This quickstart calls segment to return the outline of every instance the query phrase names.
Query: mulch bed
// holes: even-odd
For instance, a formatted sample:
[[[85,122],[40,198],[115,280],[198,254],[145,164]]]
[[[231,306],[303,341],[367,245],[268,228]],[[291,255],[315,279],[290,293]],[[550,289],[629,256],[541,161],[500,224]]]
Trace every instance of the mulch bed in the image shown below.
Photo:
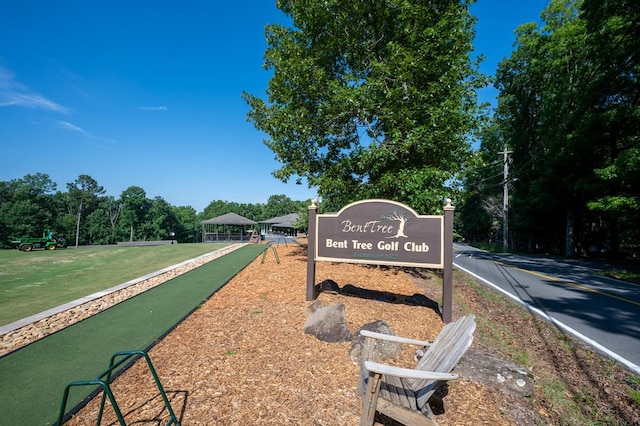
[[[362,400],[356,388],[359,367],[349,357],[350,343],[326,343],[302,332],[310,302],[306,302],[306,248],[298,245],[279,245],[277,249],[280,260],[279,265],[272,251],[268,251],[263,264],[260,256],[157,344],[149,354],[182,425],[358,425]],[[349,328],[352,333],[367,323],[384,319],[396,334],[431,341],[443,327],[442,319],[429,307],[398,304],[321,292],[319,298],[325,305],[344,303]],[[169,418],[145,364],[139,361],[113,382],[112,389],[128,424],[166,424]],[[483,386],[463,379],[449,384],[446,412],[435,417],[440,425],[510,424],[503,413],[499,396]],[[316,283],[330,278],[341,286],[351,284],[357,287],[408,296],[424,292],[411,276],[398,269],[348,264],[321,263],[317,264]],[[67,424],[76,425],[95,423],[100,400],[96,398],[76,414]],[[117,424],[113,411],[107,406],[102,424]]]

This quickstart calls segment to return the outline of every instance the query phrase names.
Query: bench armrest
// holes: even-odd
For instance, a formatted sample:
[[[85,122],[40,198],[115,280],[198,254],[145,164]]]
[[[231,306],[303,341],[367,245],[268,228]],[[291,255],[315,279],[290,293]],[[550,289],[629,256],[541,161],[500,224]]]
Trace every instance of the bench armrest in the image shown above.
[[[373,338],[379,340],[383,340],[400,343],[410,344],[420,346],[430,346],[431,342],[412,339],[402,337],[398,336],[369,331],[370,330],[360,330],[360,334],[363,336]]]
[[[459,380],[459,374],[449,373],[443,373],[417,370],[413,369],[403,368],[378,363],[370,361],[365,361],[364,365],[367,371],[398,377],[425,380],[440,380],[444,381]]]

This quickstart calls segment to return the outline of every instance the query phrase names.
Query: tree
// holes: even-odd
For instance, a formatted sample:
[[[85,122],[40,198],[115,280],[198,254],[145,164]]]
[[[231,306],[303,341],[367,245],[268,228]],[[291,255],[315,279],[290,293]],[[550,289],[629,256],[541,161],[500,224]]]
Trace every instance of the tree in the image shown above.
[[[234,207],[228,202],[220,200],[214,200],[208,204],[200,215],[203,220],[220,216],[234,211]]]
[[[501,63],[497,75],[497,86],[500,91],[497,121],[505,141],[513,151],[515,186],[512,211],[516,211],[515,230],[527,235],[529,248],[539,247],[571,256],[583,252],[591,245],[609,246],[612,251],[617,251],[621,222],[628,229],[638,229],[640,213],[637,173],[640,163],[638,153],[640,122],[637,113],[639,106],[638,59],[640,47],[640,8],[636,2],[561,0],[553,0],[542,13],[543,25],[528,24],[518,28],[516,48],[511,57]],[[632,234],[626,233],[629,241],[634,241]]]
[[[149,212],[149,222],[150,228],[147,234],[149,239],[155,239],[159,240],[166,239],[174,239],[178,225],[178,219],[172,206],[160,196],[153,198]]]
[[[130,186],[122,192],[120,198],[122,205],[120,225],[121,238],[131,241],[136,240],[147,240],[148,225],[147,227],[149,211],[151,207],[151,200],[147,199],[146,194],[143,188],[136,186]]]
[[[103,208],[99,208],[88,214],[85,220],[87,225],[88,237],[87,243],[92,244],[107,244],[110,242],[111,232],[111,227],[107,210]]]
[[[98,196],[104,194],[105,190],[102,186],[98,185],[97,181],[88,175],[81,174],[73,183],[67,183],[68,197],[68,206],[70,210],[75,212],[76,218],[75,247],[77,248],[79,244],[81,219],[84,212],[88,211],[90,214],[90,210],[98,203]]]
[[[309,225],[309,211],[308,206],[301,207],[297,210],[298,216],[298,220],[291,224],[295,227],[295,228],[302,231],[307,232]],[[310,202],[305,204],[310,205]]]
[[[437,1],[373,0],[354,1],[340,0],[319,1],[279,0],[278,7],[292,19],[294,29],[272,24],[267,27],[266,68],[273,70],[266,101],[248,93],[243,95],[251,109],[247,118],[269,137],[264,141],[283,165],[273,175],[286,182],[295,175],[298,183],[306,180],[310,186],[318,187],[324,204],[334,210],[361,198],[387,198],[408,204],[423,213],[440,209],[444,198],[453,192],[452,179],[462,168],[470,151],[468,135],[478,126],[478,106],[474,89],[484,86],[484,80],[477,72],[477,63],[471,61],[474,19],[469,15],[468,2]]]
[[[47,174],[37,173],[33,175],[27,174],[23,178],[1,183],[0,188],[0,238],[6,246],[10,238],[29,236],[41,236],[45,230],[53,228],[55,224],[55,219],[59,205],[54,193],[56,189],[56,185]]]
[[[263,213],[265,219],[269,219],[274,217],[283,216],[292,213],[297,212],[299,209],[295,202],[285,195],[281,194],[276,195],[271,195],[268,199],[266,205],[264,206]]]
[[[570,255],[575,255],[575,240],[584,219],[584,206],[593,181],[592,171],[596,165],[597,157],[593,155],[596,148],[577,135],[583,114],[584,92],[589,76],[587,49],[584,34],[584,22],[578,19],[579,1],[553,0],[542,13],[543,25],[527,24],[518,28],[516,48],[511,57],[500,64],[497,75],[497,85],[500,91],[497,121],[506,143],[513,151],[514,170],[517,172],[512,210],[519,213],[512,229],[528,233],[529,246],[543,245],[548,249]]]
[[[484,127],[481,134],[481,143],[479,148],[468,165],[462,177],[462,184],[465,189],[457,201],[456,210],[456,222],[454,226],[461,235],[466,239],[473,242],[482,241],[496,241],[499,237],[499,232],[502,227],[504,196],[503,187],[504,183],[502,153],[505,146],[505,141],[500,128],[495,121],[491,121],[489,125]]]
[[[109,242],[114,242],[118,221],[122,212],[123,204],[121,200],[117,200],[112,196],[106,196],[103,201],[103,207],[107,212],[109,220],[110,228],[110,235]]]
[[[611,252],[617,253],[621,245],[637,251],[640,237],[640,136],[640,60],[640,2],[629,0],[584,0],[581,17],[586,21],[586,36],[589,48],[588,59],[595,67],[585,93],[589,95],[586,100],[581,136],[602,147],[598,154],[602,161],[594,173],[603,190],[597,194],[593,194],[587,205],[591,212],[601,215],[606,220]]]
[[[190,206],[179,206],[177,207],[173,207],[174,213],[177,218],[178,224],[177,228],[175,231],[175,238],[180,242],[197,242],[202,240],[199,237],[200,228],[195,209]]]

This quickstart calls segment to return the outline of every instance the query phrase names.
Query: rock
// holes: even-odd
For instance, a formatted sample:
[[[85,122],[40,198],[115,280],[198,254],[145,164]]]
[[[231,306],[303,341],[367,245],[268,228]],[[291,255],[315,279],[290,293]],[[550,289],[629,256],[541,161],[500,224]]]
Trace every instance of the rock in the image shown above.
[[[320,300],[315,300],[314,302],[305,309],[305,314],[307,318],[317,311],[325,306],[323,302]]]
[[[349,341],[353,338],[347,326],[345,308],[344,304],[338,304],[319,308],[307,319],[303,327],[304,333],[314,335],[320,340],[331,343]]]
[[[378,320],[371,323],[366,324],[356,331],[353,342],[349,351],[349,356],[354,363],[359,363],[361,356],[364,343],[364,337],[360,335],[360,330],[366,330],[386,334],[394,335],[386,322],[382,320]],[[376,341],[374,347],[373,360],[378,361],[378,362],[393,358],[399,355],[401,347],[401,345],[397,343],[384,341]]]
[[[461,377],[492,388],[514,395],[528,397],[532,395],[534,391],[534,383],[533,376],[529,371],[513,362],[498,358],[488,353],[479,351],[474,349],[469,349],[455,368],[454,372],[460,374]]]

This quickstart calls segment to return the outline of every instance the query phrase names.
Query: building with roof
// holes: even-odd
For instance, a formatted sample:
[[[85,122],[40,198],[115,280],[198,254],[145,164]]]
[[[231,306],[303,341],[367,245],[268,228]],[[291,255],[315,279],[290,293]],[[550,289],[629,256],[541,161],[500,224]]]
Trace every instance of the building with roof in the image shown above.
[[[223,215],[208,219],[201,222],[202,230],[203,242],[232,241],[249,241],[252,232],[254,228],[258,223],[252,220],[234,213],[228,213]]]
[[[299,229],[295,224],[299,221],[299,213],[292,213],[287,215],[276,217],[259,222],[261,229],[261,234],[265,235],[268,234],[275,234],[289,236],[296,236]]]

